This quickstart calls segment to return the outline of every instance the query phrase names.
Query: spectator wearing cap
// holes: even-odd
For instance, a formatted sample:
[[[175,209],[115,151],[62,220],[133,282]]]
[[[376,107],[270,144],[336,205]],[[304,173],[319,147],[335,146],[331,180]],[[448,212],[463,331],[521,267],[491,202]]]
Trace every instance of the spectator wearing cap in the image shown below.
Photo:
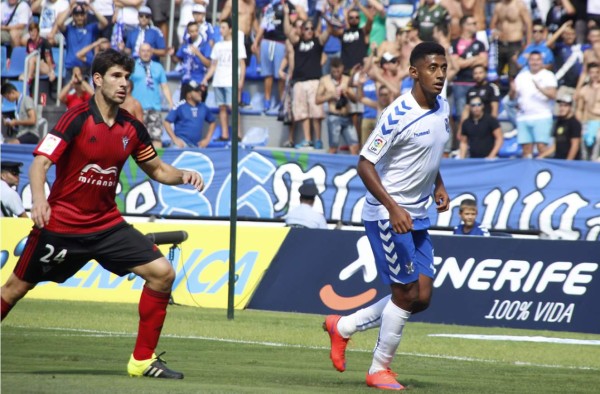
[[[134,82],[133,97],[139,101],[142,106],[144,113],[144,121],[155,147],[162,147],[162,129],[163,125],[161,112],[162,108],[162,100],[161,91],[168,104],[169,108],[173,108],[173,103],[171,93],[167,84],[166,73],[163,67],[159,62],[152,60],[152,48],[149,44],[143,43],[140,49],[140,56],[136,61],[134,70],[129,78]]]
[[[417,10],[414,20],[414,23],[419,32],[419,38],[424,41],[434,41],[433,33],[435,25],[447,32],[450,20],[450,15],[444,6],[440,4],[437,4],[436,0],[425,0]]]
[[[164,121],[163,124],[174,145],[180,148],[189,147],[206,147],[210,142],[214,132],[216,124],[214,115],[203,102],[203,94],[206,95],[206,90],[198,83],[192,80],[182,86],[182,100],[169,112]],[[205,138],[202,138],[203,127],[205,122],[210,124]]]
[[[151,25],[152,11],[148,6],[141,6],[138,12],[139,25],[135,28],[129,31],[125,39],[125,53],[132,56],[135,59],[139,58],[139,51],[142,44],[147,42],[152,48],[153,53],[152,60],[159,61],[160,56],[164,56],[166,53],[165,39],[160,29]]]
[[[16,0],[4,0],[1,5],[1,41],[2,45],[5,45],[13,47],[20,46],[24,35],[26,32],[26,27],[30,20],[32,15],[32,12],[28,2]]]
[[[402,70],[400,68],[400,58],[388,52],[384,52],[381,56],[379,64],[379,68],[375,66],[371,68],[370,73],[371,78],[375,80],[378,88],[382,85],[384,85],[389,89],[393,99],[399,97],[401,92],[400,90],[404,77],[408,75],[408,69]]]
[[[588,64],[587,69],[587,73],[589,76],[589,82],[582,87],[578,96],[576,117],[583,123],[584,129],[582,151],[583,160],[597,160],[600,156],[600,101],[598,98],[598,92],[600,89],[600,63],[593,62]]]
[[[211,47],[208,41],[203,38],[199,33],[199,26],[197,22],[193,21],[188,23],[185,42],[180,46],[174,58],[175,62],[179,63],[179,67],[183,73],[182,78],[182,84],[192,80],[201,83],[206,73],[207,68],[211,63]]]
[[[0,188],[1,197],[0,204],[0,217],[13,217],[13,216],[26,218],[28,217],[23,206],[22,200],[17,192],[14,188],[18,187],[20,172],[20,167],[22,167],[23,163],[3,160],[1,163]]]
[[[573,160],[580,160],[581,156],[580,145],[581,147],[582,126],[580,122],[575,118],[573,108],[573,101],[572,96],[568,95],[558,96],[557,102],[559,107],[558,116],[553,124],[552,135],[554,139],[554,143],[548,147],[548,149],[538,156],[539,159],[552,157],[556,159]]]
[[[64,64],[67,73],[66,78],[70,79],[74,67],[78,67],[82,69],[84,76],[87,72],[93,59],[93,54],[89,51],[86,63],[77,58],[78,52],[85,47],[93,43],[97,38],[100,32],[108,23],[105,17],[96,11],[92,5],[85,3],[80,3],[74,2],[68,9],[59,14],[56,24],[65,37],[66,50]],[[87,16],[88,10],[93,12],[97,19],[97,23],[88,23]],[[72,14],[72,22],[66,24],[67,18]]]
[[[192,16],[194,17],[193,21],[195,21],[198,25],[200,35],[203,41],[207,41],[211,48],[215,45],[215,29],[211,23],[206,20],[206,7],[201,4],[195,4],[192,8]],[[187,37],[185,33],[184,35],[184,42]],[[226,18],[221,17],[221,21]]]
[[[287,227],[294,227],[318,229],[327,229],[327,223],[323,214],[318,212],[314,209],[314,205],[316,197],[319,193],[317,186],[312,179],[305,180],[298,190],[300,197],[300,204],[293,208],[292,207],[284,219]]]
[[[476,96],[469,101],[469,117],[463,121],[460,133],[460,158],[464,158],[468,157],[475,158],[482,158],[495,159],[503,143],[503,134],[497,119],[489,114],[485,113],[483,100],[480,97]]]
[[[542,55],[536,51],[529,53],[528,60],[529,68],[522,70],[510,84],[509,98],[512,100],[517,99],[519,110],[516,120],[517,126],[517,139],[523,150],[523,158],[533,158],[533,144],[536,144],[539,153],[543,153],[550,141],[553,118],[553,101],[556,97],[557,87],[557,82],[553,73],[543,67]]]
[[[37,129],[37,117],[35,107],[33,100],[30,96],[20,93],[15,86],[9,83],[5,83],[1,89],[1,94],[7,101],[16,103],[15,119],[3,119],[3,125],[6,131],[3,130],[3,135],[6,143],[23,144],[37,144],[39,140],[39,135]]]

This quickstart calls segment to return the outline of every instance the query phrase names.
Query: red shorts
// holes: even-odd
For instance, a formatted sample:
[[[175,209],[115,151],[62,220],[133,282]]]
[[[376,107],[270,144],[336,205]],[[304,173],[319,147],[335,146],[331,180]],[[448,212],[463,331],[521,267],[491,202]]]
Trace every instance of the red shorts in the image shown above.
[[[17,277],[27,282],[35,284],[44,281],[49,281],[61,283],[71,277],[89,261],[94,259],[105,269],[119,276],[125,275],[130,272],[130,268],[148,263],[164,256],[162,252],[146,237],[128,223],[124,222],[109,229],[97,233],[81,235],[68,235],[56,233],[34,227],[30,233],[24,249],[15,267],[14,272]]]

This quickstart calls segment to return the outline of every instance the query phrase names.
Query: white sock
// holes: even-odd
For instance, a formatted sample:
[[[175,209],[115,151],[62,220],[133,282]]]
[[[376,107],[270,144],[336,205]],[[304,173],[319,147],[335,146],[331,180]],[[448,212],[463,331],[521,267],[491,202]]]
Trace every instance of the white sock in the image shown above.
[[[344,316],[338,321],[337,328],[342,337],[347,338],[349,337],[357,331],[364,331],[368,329],[380,326],[381,322],[381,316],[384,309],[392,295],[388,295],[375,303],[365,308],[361,309],[350,315]]]
[[[390,299],[383,311],[381,318],[381,323],[379,335],[374,351],[373,360],[372,364],[369,370],[369,375],[379,371],[388,369],[392,361],[398,347],[400,343],[404,326],[410,317],[411,313],[396,306]]]

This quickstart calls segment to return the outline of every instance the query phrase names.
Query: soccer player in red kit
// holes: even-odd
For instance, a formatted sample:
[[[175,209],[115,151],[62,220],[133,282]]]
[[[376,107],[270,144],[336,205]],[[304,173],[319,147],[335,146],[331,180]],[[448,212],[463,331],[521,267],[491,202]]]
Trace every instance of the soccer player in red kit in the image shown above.
[[[137,340],[127,367],[129,375],[161,378],[182,379],[184,374],[169,369],[155,352],[165,317],[175,273],[171,265],[154,244],[124,220],[117,208],[115,197],[120,171],[130,155],[150,178],[167,185],[189,184],[199,191],[203,190],[203,180],[198,172],[180,170],[162,161],[157,155],[145,126],[125,110],[119,108],[125,99],[128,79],[134,68],[134,60],[112,49],[97,54],[91,67],[96,93],[89,101],[69,109],[34,150],[34,159],[30,169],[32,200],[31,216],[35,224],[29,235],[25,248],[13,272],[1,290],[1,316],[3,320],[14,305],[41,281],[65,282],[92,258],[106,269],[121,277],[132,272],[146,280],[139,303],[139,326]],[[47,199],[44,190],[47,171],[56,164],[56,179]]]

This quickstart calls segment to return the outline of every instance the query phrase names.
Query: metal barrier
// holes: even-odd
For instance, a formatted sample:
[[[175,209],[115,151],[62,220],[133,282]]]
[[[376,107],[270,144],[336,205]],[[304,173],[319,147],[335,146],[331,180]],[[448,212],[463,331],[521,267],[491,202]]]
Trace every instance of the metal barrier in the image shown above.
[[[58,62],[57,85],[57,97],[55,105],[56,107],[60,107],[60,100],[58,100],[58,95],[59,97],[61,90],[62,92],[63,78],[64,56],[64,38],[61,33],[59,36],[59,58]]]

